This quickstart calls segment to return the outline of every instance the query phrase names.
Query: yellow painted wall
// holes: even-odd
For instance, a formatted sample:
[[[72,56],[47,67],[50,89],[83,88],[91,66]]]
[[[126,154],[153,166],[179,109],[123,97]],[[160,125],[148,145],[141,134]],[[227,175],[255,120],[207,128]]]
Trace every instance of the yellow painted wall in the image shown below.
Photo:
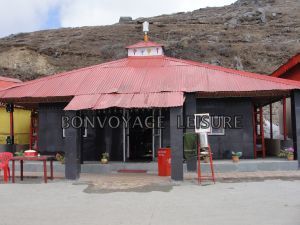
[[[14,120],[15,144],[29,144],[30,140],[30,123],[31,111],[20,109],[15,108],[14,113]],[[0,144],[6,144],[6,139],[10,134],[10,115],[6,110],[4,107],[0,107]]]

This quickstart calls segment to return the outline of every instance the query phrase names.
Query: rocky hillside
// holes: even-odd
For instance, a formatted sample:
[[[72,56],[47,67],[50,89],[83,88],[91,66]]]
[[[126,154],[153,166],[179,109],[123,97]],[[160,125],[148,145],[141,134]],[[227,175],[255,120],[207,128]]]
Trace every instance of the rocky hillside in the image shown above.
[[[187,59],[265,74],[269,74],[290,57],[300,51],[300,0],[240,0],[235,3],[225,7],[201,9],[186,13],[178,13],[170,15],[163,15],[146,19],[152,23],[150,27],[150,39],[165,44],[167,55],[180,58]],[[0,74],[27,80],[42,76],[104,62],[124,57],[126,53],[124,46],[142,40],[141,24],[145,19],[141,18],[136,20],[126,20],[114,25],[90,27],[68,28],[16,34],[0,39]]]

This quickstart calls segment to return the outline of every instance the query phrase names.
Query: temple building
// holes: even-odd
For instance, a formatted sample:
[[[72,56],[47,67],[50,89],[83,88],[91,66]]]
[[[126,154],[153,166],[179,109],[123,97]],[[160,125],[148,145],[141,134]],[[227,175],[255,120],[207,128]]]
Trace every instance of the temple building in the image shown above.
[[[90,161],[99,161],[102,153],[109,153],[111,161],[134,162],[145,162],[155,161],[157,157],[157,150],[161,147],[171,147],[171,178],[175,180],[183,180],[184,146],[183,138],[185,133],[194,132],[193,128],[188,126],[187,118],[191,118],[197,113],[209,113],[212,118],[221,118],[223,126],[212,129],[209,135],[209,139],[213,154],[215,159],[226,159],[231,157],[231,151],[242,151],[244,158],[251,159],[262,157],[267,157],[265,146],[263,127],[262,108],[273,103],[290,97],[293,106],[291,110],[294,140],[293,144],[296,151],[300,152],[300,115],[300,82],[242,71],[186,60],[169,57],[165,55],[164,47],[161,43],[152,42],[146,38],[142,41],[126,47],[128,57],[114,61],[53,75],[22,83],[16,86],[0,91],[0,101],[9,105],[16,105],[39,112],[38,147],[41,153],[48,153],[65,152],[65,175],[67,179],[78,179],[80,172],[81,164]],[[147,118],[152,118],[152,126],[143,125]],[[89,127],[85,121],[82,126],[80,118],[84,121],[89,120]],[[77,126],[71,123],[76,121]],[[96,117],[97,124],[93,121]],[[159,125],[160,119],[163,126]]]

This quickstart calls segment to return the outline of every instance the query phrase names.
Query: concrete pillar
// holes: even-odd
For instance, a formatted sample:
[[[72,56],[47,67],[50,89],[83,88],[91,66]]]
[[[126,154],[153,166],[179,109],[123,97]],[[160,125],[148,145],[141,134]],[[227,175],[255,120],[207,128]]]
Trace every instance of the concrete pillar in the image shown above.
[[[177,123],[178,115],[182,120],[183,114],[183,108],[181,107],[177,107],[175,108],[170,108],[170,135],[171,155],[171,177],[173,180],[177,180],[179,181],[183,180],[183,129],[179,128]]]
[[[186,97],[185,102],[185,116],[191,116],[193,117],[197,110],[196,107],[196,98],[195,93],[188,93],[184,96]],[[190,171],[196,171],[197,169],[197,157],[195,156],[194,158],[186,159],[187,165],[187,170]],[[186,134],[188,132],[194,133],[194,128],[186,128],[185,130]]]
[[[298,165],[300,169],[300,91],[298,90],[294,91],[293,92],[291,98],[291,111],[292,119],[293,137],[293,142],[295,153],[295,157],[297,157],[298,161]]]
[[[81,167],[80,162],[81,146],[82,148],[81,142],[82,140],[81,129],[73,128],[70,123],[70,127],[65,130],[65,138],[64,142],[65,156],[65,178],[67,179],[74,180],[79,178]],[[77,115],[76,111],[67,111],[66,114],[70,119],[70,122],[74,116],[75,118]]]

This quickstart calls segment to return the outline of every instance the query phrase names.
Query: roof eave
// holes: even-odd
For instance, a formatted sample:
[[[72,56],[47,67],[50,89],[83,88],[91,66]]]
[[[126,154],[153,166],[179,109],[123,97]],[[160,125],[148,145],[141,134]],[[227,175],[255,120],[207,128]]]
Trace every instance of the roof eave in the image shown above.
[[[298,64],[300,63],[300,53],[297,54],[291,58],[285,63],[282,65],[271,74],[272,77],[276,77],[278,78],[282,76],[288,71],[294,67]]]

